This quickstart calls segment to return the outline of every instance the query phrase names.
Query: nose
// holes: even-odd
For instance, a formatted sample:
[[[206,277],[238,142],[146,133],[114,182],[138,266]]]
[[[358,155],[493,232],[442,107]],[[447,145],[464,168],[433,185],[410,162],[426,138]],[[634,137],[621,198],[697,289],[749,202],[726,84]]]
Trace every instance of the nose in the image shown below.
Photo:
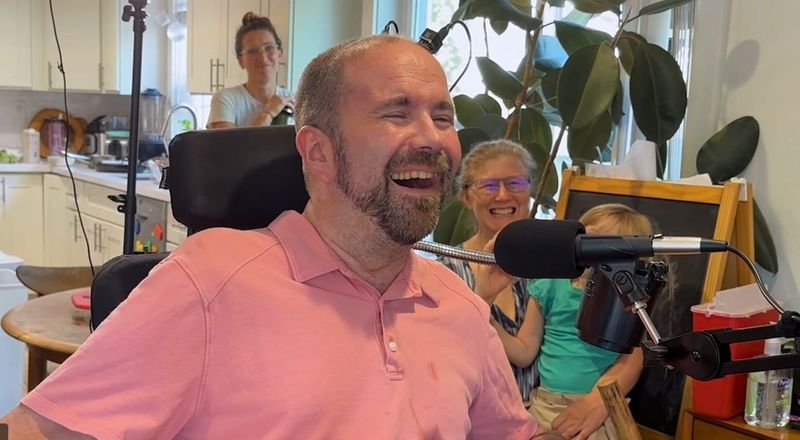
[[[434,154],[443,151],[450,161],[452,166],[456,167],[460,164],[461,156],[461,149],[455,129],[451,126],[447,128],[441,126],[429,115],[426,114],[417,118],[415,123],[410,127],[414,132],[413,136],[414,140],[412,147],[415,149],[422,149],[427,150]]]
[[[495,197],[496,200],[505,200],[510,199],[510,194],[504,182],[500,181],[500,185]]]

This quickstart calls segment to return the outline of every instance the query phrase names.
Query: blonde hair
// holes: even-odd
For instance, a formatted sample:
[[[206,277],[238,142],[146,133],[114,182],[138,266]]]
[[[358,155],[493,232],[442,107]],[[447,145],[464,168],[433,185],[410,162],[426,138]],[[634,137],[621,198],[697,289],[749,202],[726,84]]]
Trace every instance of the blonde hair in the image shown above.
[[[504,139],[487,141],[475,144],[468,154],[463,158],[460,171],[456,179],[456,187],[462,192],[474,181],[477,170],[490,160],[507,155],[517,158],[524,167],[527,178],[532,178],[535,167],[535,163],[531,155],[526,148],[515,142]]]
[[[654,232],[653,224],[648,217],[625,205],[617,203],[610,203],[596,206],[590,209],[580,217],[579,221],[585,226],[595,225],[605,220],[611,220],[614,224],[618,225],[618,233],[622,235],[652,235]]]

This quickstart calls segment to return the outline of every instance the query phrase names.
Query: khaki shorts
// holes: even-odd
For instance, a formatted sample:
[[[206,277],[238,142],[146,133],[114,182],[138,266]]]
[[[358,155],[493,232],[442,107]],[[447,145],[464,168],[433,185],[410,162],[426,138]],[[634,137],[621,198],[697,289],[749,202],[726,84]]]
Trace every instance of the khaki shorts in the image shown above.
[[[529,410],[530,413],[544,429],[550,430],[553,421],[572,401],[585,395],[581,394],[567,394],[549,391],[540,386],[533,390],[532,395],[532,404]],[[587,438],[587,440],[617,440],[616,433],[610,418],[607,418],[601,427]]]

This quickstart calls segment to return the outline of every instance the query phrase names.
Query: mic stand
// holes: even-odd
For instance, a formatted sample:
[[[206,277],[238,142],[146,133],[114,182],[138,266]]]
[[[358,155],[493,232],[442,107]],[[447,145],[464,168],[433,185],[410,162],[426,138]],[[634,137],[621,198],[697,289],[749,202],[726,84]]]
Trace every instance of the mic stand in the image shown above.
[[[133,17],[134,42],[131,95],[130,132],[128,146],[128,169],[126,195],[110,196],[111,199],[122,204],[116,208],[125,214],[124,229],[123,254],[133,254],[134,231],[136,218],[136,180],[138,168],[139,110],[141,87],[142,48],[143,34],[146,30],[145,21],[147,14],[144,10],[148,0],[129,0],[130,5],[125,5],[123,9],[122,20],[127,23]]]
[[[619,261],[595,265],[595,269],[601,272],[610,281],[627,310],[637,314],[651,339],[641,343],[646,364],[661,363],[678,370],[695,379],[706,381],[733,374],[800,367],[800,353],[735,360],[731,359],[730,344],[779,337],[800,338],[800,314],[793,311],[784,311],[778,324],[739,329],[718,329],[691,332],[663,340],[646,310],[649,297],[634,279],[635,267],[635,259],[628,261]]]

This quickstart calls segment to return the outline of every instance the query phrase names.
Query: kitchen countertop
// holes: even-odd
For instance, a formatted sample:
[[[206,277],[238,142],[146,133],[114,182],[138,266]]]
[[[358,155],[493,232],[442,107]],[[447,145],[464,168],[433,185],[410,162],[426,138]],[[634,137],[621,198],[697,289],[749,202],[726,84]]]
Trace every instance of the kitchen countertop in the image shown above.
[[[73,176],[77,180],[112,188],[121,191],[123,194],[127,188],[127,173],[117,173],[99,172],[84,165],[76,163],[70,166]],[[69,172],[65,166],[52,167],[48,164],[0,164],[0,173],[51,173],[69,178]],[[160,189],[148,172],[147,179],[137,179],[136,186],[136,195],[146,197],[166,202],[170,201],[169,190]]]

